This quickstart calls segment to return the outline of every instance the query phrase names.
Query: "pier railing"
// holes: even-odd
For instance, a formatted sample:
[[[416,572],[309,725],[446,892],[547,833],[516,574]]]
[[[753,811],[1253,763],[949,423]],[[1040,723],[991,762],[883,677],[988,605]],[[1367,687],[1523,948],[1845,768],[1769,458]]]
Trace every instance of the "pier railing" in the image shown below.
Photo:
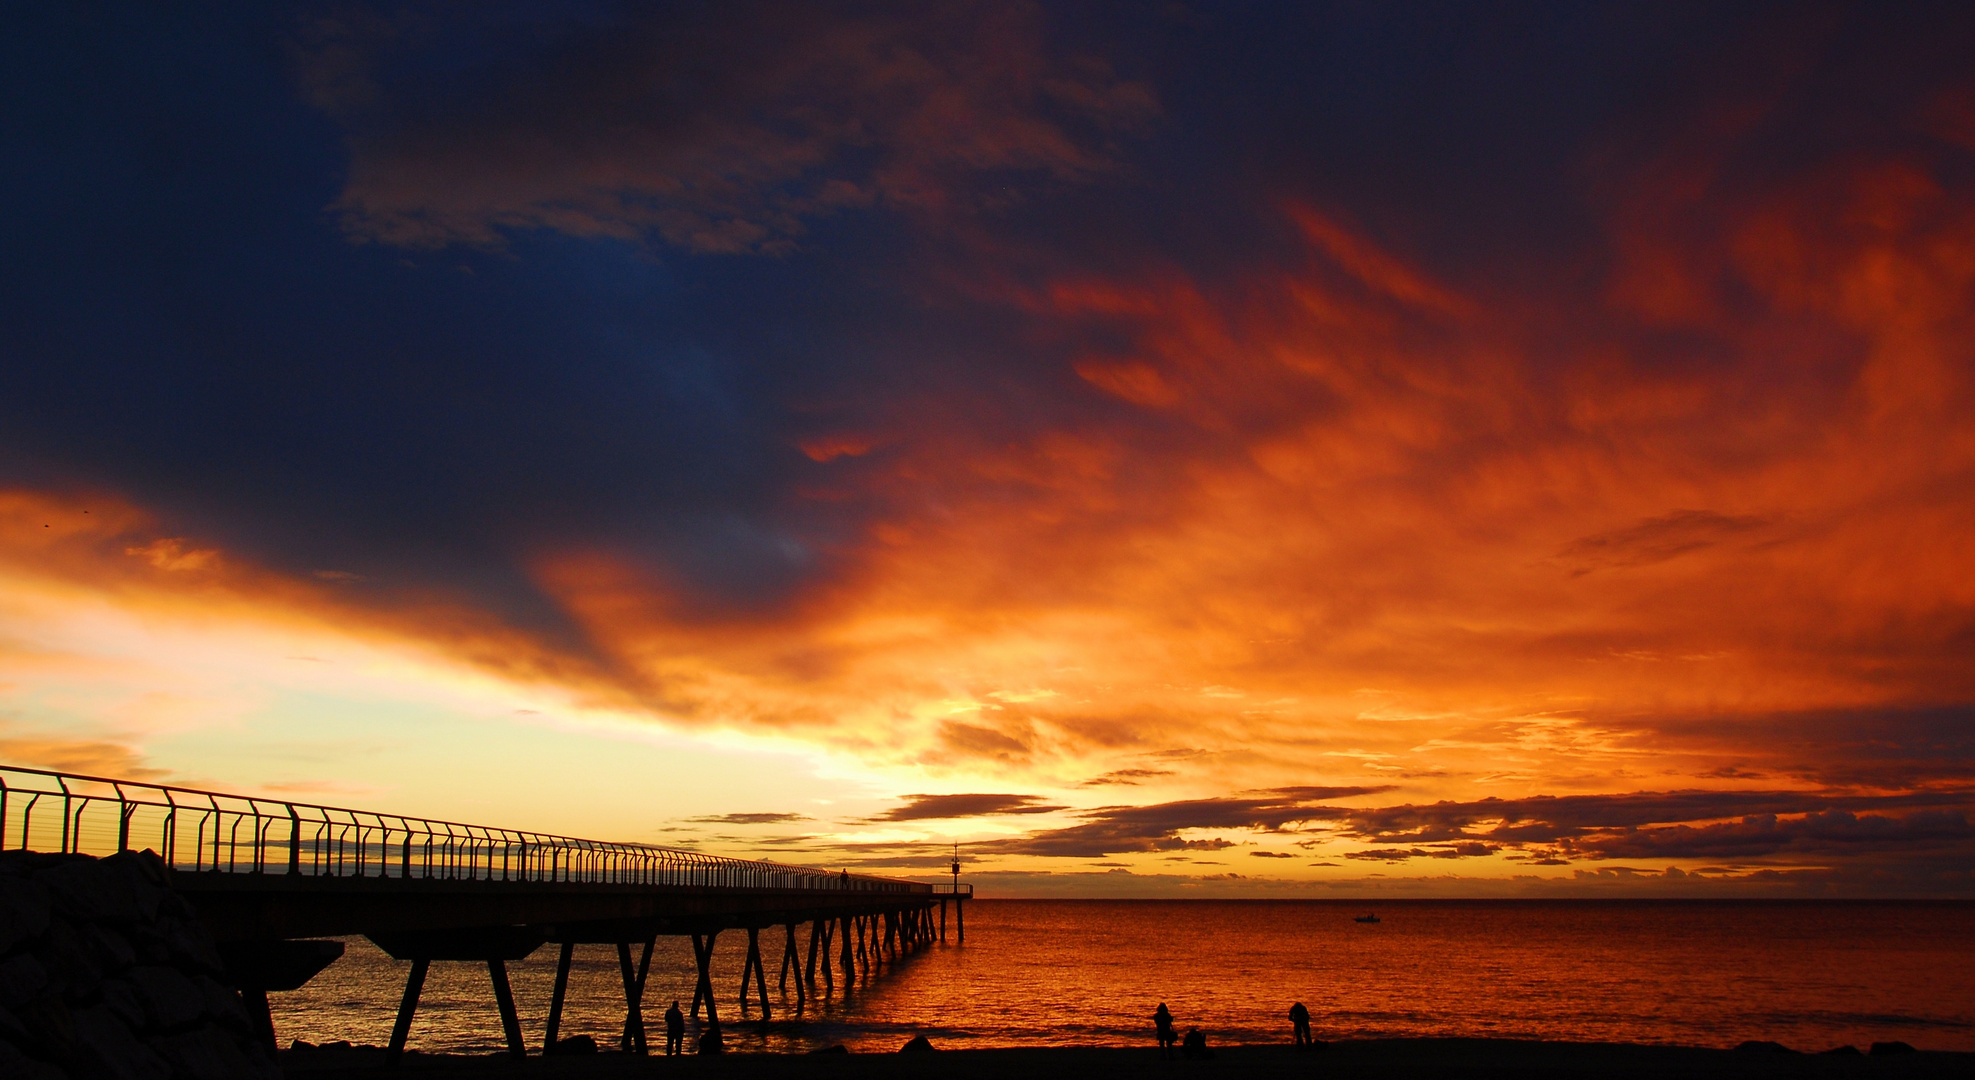
[[[30,850],[101,855],[150,848],[176,870],[326,877],[464,880],[849,891],[885,893],[932,893],[932,885],[631,843],[617,843],[34,769],[0,766],[0,850]]]

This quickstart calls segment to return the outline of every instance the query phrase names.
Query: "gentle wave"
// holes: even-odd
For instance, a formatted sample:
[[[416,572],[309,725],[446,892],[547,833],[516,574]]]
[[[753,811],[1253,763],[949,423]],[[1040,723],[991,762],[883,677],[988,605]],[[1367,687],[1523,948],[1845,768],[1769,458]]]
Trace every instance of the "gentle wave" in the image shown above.
[[[1122,1045],[1150,1041],[1150,1012],[1167,1001],[1182,1027],[1199,1026],[1220,1043],[1286,1042],[1288,1004],[1299,999],[1310,1007],[1320,1039],[1456,1036],[1727,1046],[1767,1038],[1806,1050],[1896,1038],[1932,1049],[1975,1050],[1975,905],[1952,903],[1696,903],[1414,902],[1381,904],[1382,924],[1355,924],[1363,908],[1324,902],[975,902],[968,907],[968,944],[934,947],[843,993],[802,1003],[769,977],[771,1023],[736,1008],[745,934],[722,934],[714,965],[719,1004],[729,1043],[742,1050],[797,1052],[838,1041],[862,1049],[890,1049],[922,1031],[937,1042],[976,1046]],[[356,938],[346,957],[300,991],[273,996],[277,1028],[283,1038],[386,1042],[407,967]],[[501,1048],[500,1026],[483,965],[434,964],[410,1043],[428,1051],[485,1053]],[[562,1031],[617,1044],[624,1008],[614,948],[584,945],[576,951]],[[660,939],[644,1005],[657,1044],[666,1003],[692,1001],[691,952],[681,939]],[[554,948],[508,967],[532,1049],[539,1049],[554,968]],[[779,933],[769,930],[761,944],[765,956],[781,955]]]

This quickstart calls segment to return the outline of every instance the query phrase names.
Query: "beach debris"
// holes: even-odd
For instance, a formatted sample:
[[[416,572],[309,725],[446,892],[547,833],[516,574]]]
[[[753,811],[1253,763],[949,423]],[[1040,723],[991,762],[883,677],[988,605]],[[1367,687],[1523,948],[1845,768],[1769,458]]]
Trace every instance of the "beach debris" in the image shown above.
[[[1874,1056],[1917,1053],[1916,1048],[1902,1041],[1872,1042],[1869,1053]]]
[[[599,1052],[598,1045],[592,1036],[581,1034],[558,1039],[554,1045],[552,1053],[559,1056],[572,1055],[591,1055]]]
[[[1797,1052],[1776,1042],[1763,1040],[1749,1040],[1737,1045],[1734,1049],[1738,1052],[1767,1053],[1795,1053]]]
[[[936,1049],[924,1034],[917,1034],[900,1048],[900,1053],[913,1052],[932,1052]]]

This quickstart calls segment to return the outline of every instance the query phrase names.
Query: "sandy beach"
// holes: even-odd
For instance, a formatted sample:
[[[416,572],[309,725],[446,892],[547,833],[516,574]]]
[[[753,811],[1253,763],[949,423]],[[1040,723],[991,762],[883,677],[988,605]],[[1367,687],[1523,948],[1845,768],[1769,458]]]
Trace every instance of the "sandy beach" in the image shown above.
[[[407,1054],[397,1073],[431,1077],[600,1078],[660,1075],[712,1080],[863,1077],[904,1080],[935,1075],[947,1080],[1000,1080],[1011,1077],[1094,1079],[1155,1077],[1191,1080],[1307,1080],[1445,1080],[1464,1077],[1530,1079],[1580,1077],[1614,1080],[1681,1078],[1736,1080],[1966,1076],[1975,1073],[1975,1054],[1944,1052],[1867,1055],[1759,1052],[1681,1047],[1450,1039],[1343,1042],[1310,1053],[1284,1046],[1217,1047],[1211,1060],[1162,1059],[1153,1047],[976,1049],[917,1053],[728,1054],[715,1057],[644,1058],[614,1053],[512,1061],[501,1055],[476,1056]],[[283,1052],[282,1063],[287,1076],[317,1080],[384,1073],[382,1051],[314,1049]]]

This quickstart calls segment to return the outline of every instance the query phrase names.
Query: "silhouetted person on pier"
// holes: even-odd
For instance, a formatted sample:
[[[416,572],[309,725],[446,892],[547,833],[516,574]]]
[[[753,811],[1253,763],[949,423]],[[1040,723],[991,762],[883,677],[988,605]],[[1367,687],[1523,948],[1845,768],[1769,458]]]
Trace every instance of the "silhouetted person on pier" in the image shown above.
[[[1304,1004],[1299,1001],[1293,1004],[1289,1011],[1289,1018],[1292,1023],[1294,1044],[1299,1049],[1309,1049],[1314,1043],[1311,1031],[1310,1013]]]
[[[665,1013],[666,1032],[667,1030],[666,1056],[682,1055],[685,1026],[685,1020],[676,998]]]
[[[1158,1006],[1153,1018],[1157,1037],[1162,1056],[1170,1056],[1171,1050],[1177,1041],[1177,1037],[1172,1016],[1166,1004],[1162,1002]]]
[[[850,886],[850,876],[846,868],[841,874],[841,883],[843,889],[848,890]]]
[[[719,1021],[710,1019],[700,1036],[698,1041],[697,1052],[701,1054],[719,1054],[724,1053],[725,1047]]]
[[[1210,1059],[1214,1056],[1207,1046],[1205,1035],[1197,1028],[1191,1028],[1184,1037],[1182,1044],[1182,1055],[1189,1059]]]

